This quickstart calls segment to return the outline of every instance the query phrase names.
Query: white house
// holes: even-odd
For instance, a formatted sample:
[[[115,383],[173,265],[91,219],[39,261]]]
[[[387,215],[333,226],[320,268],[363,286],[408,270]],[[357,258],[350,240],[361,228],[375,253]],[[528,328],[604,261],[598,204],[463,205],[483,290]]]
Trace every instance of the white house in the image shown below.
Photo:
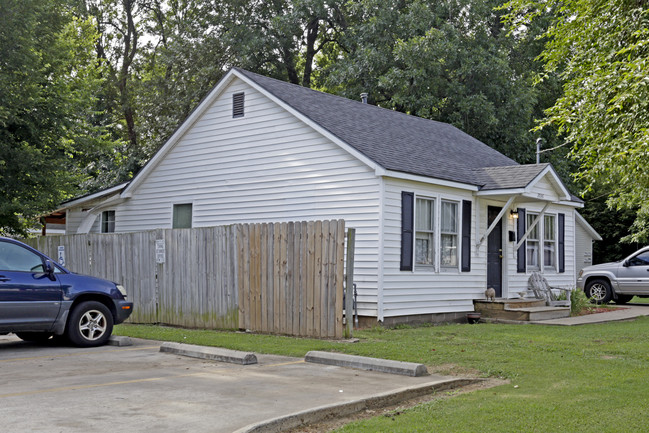
[[[553,286],[574,286],[577,268],[577,224],[582,221],[575,210],[584,204],[569,193],[550,164],[521,165],[450,125],[412,116],[301,87],[235,68],[229,71],[146,166],[129,183],[65,203],[59,211],[66,213],[66,233],[142,231],[157,228],[213,226],[242,222],[273,222],[344,218],[347,226],[356,228],[355,272],[360,315],[381,322],[448,320],[473,310],[472,300],[483,298],[486,287],[495,287],[498,297],[518,297],[532,271],[541,271]]]

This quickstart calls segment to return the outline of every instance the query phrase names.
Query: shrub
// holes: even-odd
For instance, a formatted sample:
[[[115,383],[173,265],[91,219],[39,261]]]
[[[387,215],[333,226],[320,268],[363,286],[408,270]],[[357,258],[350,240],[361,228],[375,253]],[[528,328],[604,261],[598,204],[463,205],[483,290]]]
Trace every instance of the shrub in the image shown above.
[[[576,288],[571,291],[571,315],[577,315],[584,309],[589,307],[590,303],[586,295],[582,290]]]

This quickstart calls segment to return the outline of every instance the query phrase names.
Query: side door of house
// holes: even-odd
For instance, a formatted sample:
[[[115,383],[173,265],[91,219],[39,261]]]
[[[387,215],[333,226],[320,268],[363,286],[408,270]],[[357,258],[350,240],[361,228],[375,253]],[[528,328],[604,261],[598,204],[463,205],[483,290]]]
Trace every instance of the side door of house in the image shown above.
[[[502,229],[502,218],[489,235],[487,242],[487,287],[494,288],[497,297],[502,297],[502,275],[503,269],[502,260],[503,256]],[[502,208],[490,206],[488,208],[488,217],[487,226],[488,228],[501,211]]]

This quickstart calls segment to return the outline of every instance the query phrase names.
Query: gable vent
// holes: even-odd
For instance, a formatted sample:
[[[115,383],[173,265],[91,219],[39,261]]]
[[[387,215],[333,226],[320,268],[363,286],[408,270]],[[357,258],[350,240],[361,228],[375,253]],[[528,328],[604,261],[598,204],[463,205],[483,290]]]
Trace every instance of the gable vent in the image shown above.
[[[232,105],[233,118],[242,117],[244,116],[244,98],[245,94],[242,92],[243,93],[239,93],[233,94],[233,107]]]

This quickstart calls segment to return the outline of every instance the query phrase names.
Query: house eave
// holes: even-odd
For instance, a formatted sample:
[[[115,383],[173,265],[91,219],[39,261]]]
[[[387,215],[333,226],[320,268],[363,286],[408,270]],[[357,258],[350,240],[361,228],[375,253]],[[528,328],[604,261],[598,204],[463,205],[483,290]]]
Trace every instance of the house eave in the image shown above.
[[[66,210],[70,208],[79,206],[92,201],[118,193],[128,185],[128,181],[110,188],[87,195],[62,203],[61,207],[52,212],[52,214]]]
[[[475,192],[479,190],[479,187],[475,185],[441,179],[401,172],[390,170],[384,170],[381,176],[398,179],[424,183],[426,184],[442,186],[461,189]]]

